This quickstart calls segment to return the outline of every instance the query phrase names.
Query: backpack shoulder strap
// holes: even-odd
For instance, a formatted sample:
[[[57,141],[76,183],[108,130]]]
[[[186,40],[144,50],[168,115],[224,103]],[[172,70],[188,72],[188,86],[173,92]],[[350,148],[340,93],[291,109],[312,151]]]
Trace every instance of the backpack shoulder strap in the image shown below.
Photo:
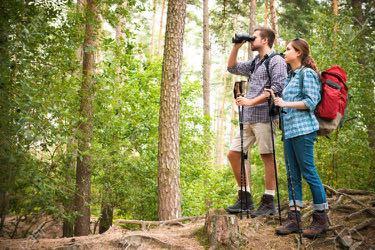
[[[255,58],[254,58],[251,63],[250,68],[250,72],[252,75],[255,69]]]
[[[269,88],[270,88],[271,84],[271,77],[269,69],[269,65],[271,60],[274,56],[278,56],[276,55],[282,56],[282,54],[276,53],[275,52],[271,53],[265,60],[264,63],[266,70],[269,81],[269,85],[266,86]]]

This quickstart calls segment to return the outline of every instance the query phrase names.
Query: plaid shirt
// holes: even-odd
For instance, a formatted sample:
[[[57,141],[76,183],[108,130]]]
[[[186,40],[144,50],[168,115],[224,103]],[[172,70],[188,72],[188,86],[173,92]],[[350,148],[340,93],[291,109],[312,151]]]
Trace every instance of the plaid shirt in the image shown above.
[[[251,99],[256,97],[262,94],[266,85],[269,81],[265,65],[260,59],[258,54],[253,60],[255,60],[255,68],[252,75],[250,71],[252,60],[245,62],[240,62],[232,67],[228,67],[228,71],[233,74],[247,76],[248,78],[248,90],[245,98]],[[276,55],[270,59],[269,66],[269,71],[271,78],[271,87],[275,93],[280,94],[282,92],[285,80],[287,77],[287,67],[284,59],[280,56]],[[244,122],[251,123],[262,123],[269,122],[269,112],[268,103],[264,102],[253,107],[244,106]],[[271,51],[266,55],[268,56],[274,51]],[[272,119],[278,119],[277,115]]]
[[[295,72],[291,72],[288,77],[283,92],[283,100],[290,102],[303,101],[308,109],[304,110],[288,108],[283,108],[282,117],[282,121],[284,136],[285,139],[287,139],[311,133],[315,131],[319,130],[319,124],[315,115],[314,111],[321,98],[320,89],[321,91],[321,84],[318,76],[316,72],[309,68],[298,68]],[[300,78],[303,73],[303,88],[301,85]]]

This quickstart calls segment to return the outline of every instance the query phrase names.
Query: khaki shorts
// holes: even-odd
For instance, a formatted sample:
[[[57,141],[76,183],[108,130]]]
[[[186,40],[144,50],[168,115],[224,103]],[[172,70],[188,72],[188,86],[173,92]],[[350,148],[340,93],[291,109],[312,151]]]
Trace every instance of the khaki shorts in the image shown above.
[[[251,147],[255,144],[257,144],[259,149],[260,154],[268,154],[273,153],[272,146],[271,127],[269,122],[265,123],[253,123],[255,124],[244,123],[243,140],[244,152],[249,151],[249,147]],[[241,145],[240,130],[237,134],[232,140],[230,150],[233,151],[241,152]],[[273,120],[273,130],[274,136],[276,135],[275,131],[278,126],[278,120]]]

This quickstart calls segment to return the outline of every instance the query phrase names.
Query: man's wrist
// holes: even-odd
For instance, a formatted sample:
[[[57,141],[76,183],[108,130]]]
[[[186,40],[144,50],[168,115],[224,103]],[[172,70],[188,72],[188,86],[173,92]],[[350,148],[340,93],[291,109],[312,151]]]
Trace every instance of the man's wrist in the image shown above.
[[[254,106],[254,99],[249,99],[248,102],[248,106],[251,106],[249,107]]]

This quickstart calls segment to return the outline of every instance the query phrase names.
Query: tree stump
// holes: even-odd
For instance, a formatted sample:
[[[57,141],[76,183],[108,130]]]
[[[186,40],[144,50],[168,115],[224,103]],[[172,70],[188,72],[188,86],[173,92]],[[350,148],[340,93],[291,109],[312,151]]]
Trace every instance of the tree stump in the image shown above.
[[[238,249],[240,242],[241,236],[239,232],[239,228],[238,219],[235,215],[230,215],[226,213],[223,209],[218,210],[214,210],[210,209],[206,215],[205,224],[205,231],[208,237],[209,242],[210,246],[210,249]]]

